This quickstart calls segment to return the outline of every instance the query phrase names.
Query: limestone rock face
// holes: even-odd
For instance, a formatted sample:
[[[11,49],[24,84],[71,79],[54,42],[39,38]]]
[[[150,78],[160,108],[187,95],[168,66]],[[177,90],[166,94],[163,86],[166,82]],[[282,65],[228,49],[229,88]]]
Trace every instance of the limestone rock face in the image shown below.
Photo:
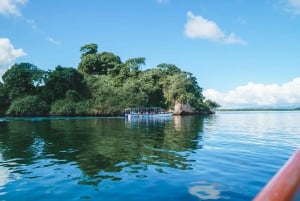
[[[174,110],[173,114],[178,115],[189,114],[193,113],[192,109],[190,105],[191,104],[188,104],[176,103],[174,107]]]

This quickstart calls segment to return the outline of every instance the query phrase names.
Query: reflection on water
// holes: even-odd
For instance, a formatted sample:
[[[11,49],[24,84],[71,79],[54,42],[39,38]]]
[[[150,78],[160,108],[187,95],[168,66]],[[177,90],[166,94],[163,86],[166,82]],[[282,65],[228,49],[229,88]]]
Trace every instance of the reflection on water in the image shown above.
[[[171,116],[155,117],[157,116],[140,116],[142,117],[137,117],[125,118],[125,121],[128,126],[133,126],[144,125],[144,126],[148,124],[164,124],[164,123],[172,121],[173,117]]]
[[[250,200],[284,163],[293,152],[300,144],[300,128],[298,122],[300,118],[300,113],[223,113],[205,117],[199,116],[176,116],[172,118],[139,120],[130,122],[123,118],[34,118],[0,119],[0,192],[1,200],[100,200],[118,201],[123,199],[132,200],[155,200],[159,201],[168,200],[183,200],[187,201],[208,200]]]
[[[9,168],[1,166],[0,167],[0,191],[9,181],[9,177],[10,173]],[[0,152],[0,161],[3,161],[2,155]],[[0,194],[1,196],[1,192]]]
[[[223,185],[211,183],[213,184],[202,181],[199,182],[194,182],[190,184],[189,191],[190,194],[197,197],[201,200],[217,200],[221,198],[221,190],[217,189],[219,188]]]
[[[60,163],[65,164],[75,162],[78,167],[84,173],[79,182],[81,184],[89,184],[96,185],[104,179],[123,180],[120,176],[114,173],[123,172],[129,175],[138,174],[145,171],[149,166],[153,166],[155,170],[161,173],[167,173],[169,168],[173,168],[183,170],[189,169],[190,164],[185,157],[180,152],[197,148],[197,142],[195,142],[202,127],[202,119],[197,118],[193,120],[189,119],[184,120],[176,117],[176,125],[173,124],[173,119],[167,119],[127,122],[122,118],[62,119],[23,119],[1,122],[1,132],[0,137],[1,147],[1,151],[4,161],[14,160],[15,164],[13,166],[7,162],[2,162],[2,166],[8,166],[11,168],[16,167],[21,174],[26,170],[20,170],[20,166],[27,165],[31,165],[43,161],[48,161],[50,166],[54,163]],[[189,124],[196,124],[196,129]],[[138,175],[141,177],[147,177],[147,175]]]

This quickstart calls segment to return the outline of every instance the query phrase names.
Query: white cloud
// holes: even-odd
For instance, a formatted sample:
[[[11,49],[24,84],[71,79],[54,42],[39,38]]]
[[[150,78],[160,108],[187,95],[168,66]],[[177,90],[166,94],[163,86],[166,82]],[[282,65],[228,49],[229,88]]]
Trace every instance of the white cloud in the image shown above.
[[[188,20],[186,24],[185,25],[185,30],[184,32],[186,36],[190,38],[195,39],[199,38],[200,39],[204,39],[217,42],[222,42],[228,44],[240,44],[245,45],[246,41],[243,40],[237,37],[236,37],[234,33],[230,33],[229,35],[226,35],[217,24],[213,21],[208,20],[201,16],[198,16],[194,15],[190,10],[187,14]]]
[[[24,49],[15,49],[8,38],[0,38],[0,65],[1,67],[6,65],[10,64],[18,58],[22,56],[24,56],[27,54],[22,50]]]
[[[287,0],[287,6],[286,10],[289,12],[293,13],[297,15],[300,14],[300,0]]]
[[[0,3],[0,14],[7,16],[12,15],[16,16],[20,16],[22,15],[19,9],[19,7],[26,4],[28,0],[1,0]]]
[[[300,76],[291,81],[281,85],[275,84],[271,84],[267,85],[263,84],[258,84],[250,82],[246,85],[237,87],[236,88],[225,93],[220,92],[213,89],[209,89],[204,91],[204,96],[208,99],[215,101],[220,104],[224,108],[234,108],[257,107],[273,107],[296,106],[300,106]]]
[[[62,44],[59,42],[61,41],[58,41],[54,39],[51,37],[47,37],[46,40],[53,44],[58,45]]]
[[[223,39],[223,42],[227,44],[237,44],[246,45],[247,43],[247,42],[243,40],[236,37],[234,33],[230,33],[227,37]]]
[[[22,16],[22,12],[21,14],[20,9],[21,6],[26,4],[29,0],[0,0],[0,15],[11,16],[9,15],[20,17],[20,19],[24,20],[28,25],[30,25],[33,30],[35,30],[38,28],[36,22],[32,19],[27,19],[26,17]]]
[[[24,49],[15,49],[8,38],[0,38],[0,78],[2,75],[6,70],[10,64],[11,64],[18,58],[26,55],[26,53],[22,50]]]
[[[188,20],[187,24],[185,26],[185,35],[191,38],[197,38],[213,40],[219,40],[226,37],[225,36],[225,35],[215,22],[207,20],[201,16],[195,16],[190,10],[187,14]]]

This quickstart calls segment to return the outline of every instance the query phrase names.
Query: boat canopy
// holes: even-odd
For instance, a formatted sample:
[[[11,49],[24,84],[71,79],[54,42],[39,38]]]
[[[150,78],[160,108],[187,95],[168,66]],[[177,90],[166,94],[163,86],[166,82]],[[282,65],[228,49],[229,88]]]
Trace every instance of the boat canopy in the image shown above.
[[[153,114],[151,113],[156,114],[163,113],[167,112],[162,108],[158,107],[137,107],[135,108],[126,108],[125,110],[125,114]]]

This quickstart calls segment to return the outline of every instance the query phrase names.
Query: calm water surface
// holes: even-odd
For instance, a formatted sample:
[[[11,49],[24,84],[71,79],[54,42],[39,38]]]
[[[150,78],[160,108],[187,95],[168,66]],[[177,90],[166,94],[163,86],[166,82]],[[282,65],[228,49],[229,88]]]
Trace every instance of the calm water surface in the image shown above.
[[[0,200],[99,200],[103,201],[126,200],[153,200],[157,201],[176,200],[196,201],[201,200],[251,200],[266,183],[286,161],[295,150],[300,147],[300,112],[220,112],[214,115],[204,117],[198,116],[176,117],[163,120],[153,120],[128,122],[123,118],[26,118],[20,119],[0,118]]]

